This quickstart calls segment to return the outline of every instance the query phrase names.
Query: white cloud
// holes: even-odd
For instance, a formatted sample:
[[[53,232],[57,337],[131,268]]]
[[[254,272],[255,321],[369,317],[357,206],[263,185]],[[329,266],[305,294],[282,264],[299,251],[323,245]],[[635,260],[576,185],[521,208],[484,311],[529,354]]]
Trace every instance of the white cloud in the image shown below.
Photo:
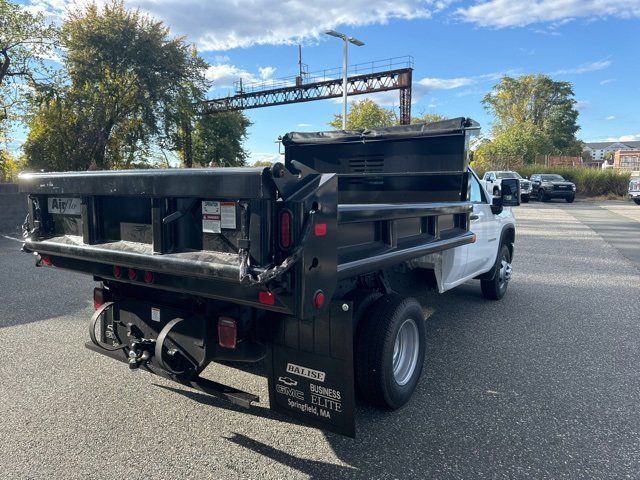
[[[561,24],[576,18],[602,18],[606,17],[635,18],[640,17],[640,2],[636,0],[546,0],[531,1],[513,0],[487,0],[468,7],[457,8],[456,13],[462,20],[481,26],[498,28],[524,26],[544,22],[555,22]]]
[[[595,140],[591,140],[588,142],[621,142],[640,141],[640,133],[635,134],[629,134],[618,136],[603,137]]]
[[[241,79],[246,83],[254,83],[260,81],[259,77],[243,69],[231,64],[214,64],[207,69],[206,78],[214,82],[214,88],[229,87],[234,85],[234,83]]]
[[[258,68],[258,74],[252,73],[246,70],[231,64],[217,63],[208,67],[206,74],[206,78],[214,82],[214,88],[232,87],[236,81],[242,80],[244,84],[259,83],[271,79],[277,68],[269,66]]]
[[[124,0],[128,7],[136,7],[167,23],[176,34],[186,35],[202,50],[224,50],[255,45],[295,44],[311,39],[317,39],[328,29],[337,29],[387,23],[395,19],[409,20],[419,18],[429,18],[432,14],[445,8],[452,0],[375,0],[352,0],[348,2],[340,2],[333,0],[321,0],[313,2],[302,0],[245,0],[223,1],[185,0]],[[66,8],[84,0],[30,0],[30,8],[60,17],[65,15]],[[97,0],[100,5],[107,0]]]
[[[467,87],[485,82],[495,81],[506,75],[517,75],[521,72],[511,69],[503,72],[495,72],[472,76],[448,78],[427,77],[414,82],[414,94],[419,96],[427,91],[438,90],[451,90],[463,87]],[[462,92],[457,96],[463,96],[475,93],[484,93],[481,88],[472,88]]]
[[[272,78],[276,72],[276,68],[271,66],[266,66],[268,67],[259,67],[258,72],[259,70],[259,75],[262,80],[266,80]]]
[[[605,79],[600,82],[600,85],[604,85],[615,82],[615,79]]]
[[[416,83],[430,90],[439,89],[447,90],[454,89],[473,84],[475,81],[474,79],[469,77],[448,78],[438,78],[428,77],[420,80]]]
[[[561,69],[551,73],[551,75],[581,74],[596,71],[602,70],[607,68],[613,63],[609,60],[599,60],[601,61],[596,61],[579,65],[578,67]]]
[[[586,100],[577,100],[575,104],[575,106],[576,110],[581,111],[587,110],[590,106],[590,101]]]
[[[612,115],[605,117],[605,120],[610,121],[614,120],[617,118],[613,115]]]
[[[259,161],[267,161],[272,163],[279,162],[283,162],[284,158],[281,154],[277,153],[269,152],[250,152],[247,163],[250,165],[252,165]]]
[[[637,134],[623,135],[614,139],[609,141],[618,141],[622,142],[633,141],[640,141],[640,133]]]
[[[297,124],[297,127],[302,128],[308,128],[313,126],[312,124],[304,123],[301,123]]]

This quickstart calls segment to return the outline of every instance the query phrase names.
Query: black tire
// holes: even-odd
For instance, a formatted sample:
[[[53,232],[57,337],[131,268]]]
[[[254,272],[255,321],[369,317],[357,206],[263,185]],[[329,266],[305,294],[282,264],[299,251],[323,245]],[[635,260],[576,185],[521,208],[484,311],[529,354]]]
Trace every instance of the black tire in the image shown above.
[[[633,201],[637,204],[635,205],[640,205],[640,198],[634,198]]]
[[[390,409],[397,409],[406,404],[412,395],[420,378],[425,352],[425,336],[424,315],[421,307],[415,299],[387,293],[371,305],[361,320],[356,331],[355,352],[355,374],[357,391],[360,398],[370,404]],[[417,330],[417,347],[410,356],[413,369],[400,384],[394,374],[394,349],[400,328],[410,328],[415,335],[414,325]]]
[[[543,189],[539,189],[538,192],[538,197],[539,201],[544,202],[548,202],[549,200],[549,198],[545,191]]]
[[[522,195],[521,198],[521,202],[524,203],[528,203],[530,200],[530,196],[528,195]]]
[[[493,279],[481,280],[481,290],[484,298],[492,300],[499,300],[503,298],[506,293],[511,273],[510,267],[511,259],[511,254],[507,245],[503,244],[499,251],[494,268]],[[501,272],[503,260],[505,261],[509,267],[508,271]]]
[[[354,329],[356,329],[361,319],[365,316],[367,311],[372,304],[381,297],[384,295],[378,291],[371,290],[369,289],[359,288],[351,291],[344,298],[345,300],[353,302],[353,316],[352,314]]]
[[[575,195],[571,195],[573,196],[567,197],[565,199],[568,204],[569,203],[573,203],[575,199]]]

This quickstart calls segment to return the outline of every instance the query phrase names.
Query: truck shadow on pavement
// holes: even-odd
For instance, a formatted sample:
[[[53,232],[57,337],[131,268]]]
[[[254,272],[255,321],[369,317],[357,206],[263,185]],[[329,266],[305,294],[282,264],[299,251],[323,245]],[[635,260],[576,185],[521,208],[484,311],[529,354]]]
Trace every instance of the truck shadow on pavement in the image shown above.
[[[426,320],[428,345],[422,380],[412,399],[407,406],[397,411],[382,411],[358,401],[356,409],[357,437],[353,439],[330,433],[324,433],[327,442],[344,465],[301,458],[276,446],[265,444],[246,435],[234,432],[227,440],[315,479],[427,478],[438,473],[434,466],[443,464],[443,450],[466,449],[470,440],[465,422],[454,427],[457,419],[469,420],[471,414],[463,409],[474,410],[475,406],[453,402],[450,387],[455,391],[467,379],[463,377],[451,382],[450,376],[456,377],[455,367],[447,361],[447,356],[435,366],[432,355],[445,344],[449,350],[459,352],[468,338],[459,333],[477,320],[460,309],[472,311],[482,302],[477,285],[462,288],[467,293],[446,295],[437,300],[435,312]],[[263,407],[242,408],[203,393],[157,384],[156,385],[204,404],[281,422],[302,425],[297,422]],[[253,374],[264,375],[262,370],[254,367],[248,370]],[[460,323],[452,329],[442,327],[453,323]],[[434,299],[429,296],[427,303],[433,305]],[[423,305],[427,299],[421,298]]]

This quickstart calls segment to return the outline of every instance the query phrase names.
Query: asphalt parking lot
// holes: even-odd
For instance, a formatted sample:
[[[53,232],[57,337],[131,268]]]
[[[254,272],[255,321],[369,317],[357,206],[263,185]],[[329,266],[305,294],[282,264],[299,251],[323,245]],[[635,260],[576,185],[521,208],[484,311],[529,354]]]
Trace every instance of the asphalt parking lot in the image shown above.
[[[518,228],[513,278],[506,298],[497,304],[481,299],[479,285],[471,283],[443,295],[428,294],[420,298],[427,313],[427,353],[422,380],[409,406],[395,413],[382,412],[360,405],[357,410],[358,437],[354,440],[290,423],[267,410],[267,386],[259,366],[246,372],[216,365],[205,370],[207,376],[261,395],[261,404],[249,412],[142,372],[130,372],[125,365],[84,349],[93,284],[90,278],[54,269],[35,269],[29,255],[19,253],[19,243],[0,237],[0,409],[0,478],[40,479],[135,478],[375,479],[476,478],[639,478],[640,466],[640,207],[625,202],[557,204],[530,203],[517,208]]]

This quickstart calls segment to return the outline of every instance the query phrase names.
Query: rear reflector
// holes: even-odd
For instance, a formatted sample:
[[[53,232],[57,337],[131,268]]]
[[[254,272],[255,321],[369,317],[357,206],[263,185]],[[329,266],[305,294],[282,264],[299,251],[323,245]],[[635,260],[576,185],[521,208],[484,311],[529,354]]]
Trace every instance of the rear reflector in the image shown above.
[[[319,309],[323,306],[325,302],[325,298],[326,298],[323,292],[321,290],[317,292],[316,293],[314,297],[314,303],[315,307]]]
[[[325,236],[327,233],[327,224],[325,223],[321,223],[314,225],[314,230],[315,236]]]
[[[144,281],[147,283],[153,283],[154,281],[154,276],[153,272],[146,271],[145,273],[144,271]]]
[[[280,247],[284,249],[290,248],[292,244],[292,217],[291,212],[287,210],[283,210],[280,214]]]
[[[102,288],[96,287],[93,292],[93,297],[94,309],[97,309],[105,303],[105,298],[104,291]]]
[[[52,262],[51,258],[47,256],[41,256],[41,264],[47,266],[52,266],[53,263]]]
[[[129,268],[128,271],[128,278],[131,280],[135,280],[137,276],[137,272],[135,269]]]
[[[122,270],[120,266],[114,266],[113,269],[113,274],[115,278],[121,278],[122,274]]]
[[[237,342],[237,328],[235,320],[227,317],[220,317],[218,321],[218,333],[219,345],[224,348],[235,349]]]
[[[275,303],[275,294],[271,293],[272,292],[261,291],[258,295],[258,299],[261,304],[272,305],[276,304]]]

